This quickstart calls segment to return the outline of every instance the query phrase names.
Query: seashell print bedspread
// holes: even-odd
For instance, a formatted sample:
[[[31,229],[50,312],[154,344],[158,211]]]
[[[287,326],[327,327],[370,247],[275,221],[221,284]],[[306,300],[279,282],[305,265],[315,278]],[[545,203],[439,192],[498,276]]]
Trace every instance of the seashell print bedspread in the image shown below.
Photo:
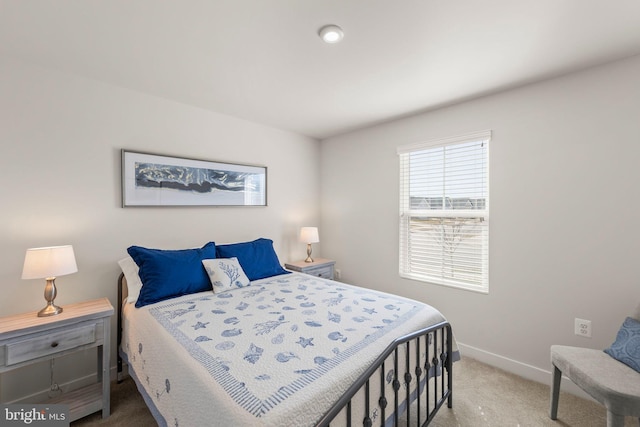
[[[413,300],[298,273],[254,281],[250,286],[220,293],[206,292],[176,298],[137,309],[131,303],[125,306],[123,339],[121,350],[129,366],[129,370],[159,424],[171,426],[222,425],[299,426],[314,425],[348,387],[395,338],[444,320],[440,312],[430,306]]]

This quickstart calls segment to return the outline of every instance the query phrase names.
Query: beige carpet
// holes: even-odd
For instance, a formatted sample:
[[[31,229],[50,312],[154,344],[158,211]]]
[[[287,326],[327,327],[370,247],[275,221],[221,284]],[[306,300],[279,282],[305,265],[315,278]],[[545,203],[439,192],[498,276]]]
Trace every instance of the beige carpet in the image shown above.
[[[553,421],[548,418],[549,402],[549,386],[530,381],[489,366],[469,358],[464,358],[454,365],[453,409],[443,407],[430,426],[437,427],[480,427],[484,426],[507,427],[545,426],[564,427],[606,427],[606,412],[603,407],[594,402],[582,399],[566,393],[561,393],[557,421]],[[99,412],[72,423],[72,427],[92,425],[101,426],[125,427],[134,426],[138,427],[155,426],[156,424],[132,380],[128,377],[122,384],[113,383],[111,398],[111,416],[103,421]],[[627,417],[625,427],[639,427],[638,420]]]

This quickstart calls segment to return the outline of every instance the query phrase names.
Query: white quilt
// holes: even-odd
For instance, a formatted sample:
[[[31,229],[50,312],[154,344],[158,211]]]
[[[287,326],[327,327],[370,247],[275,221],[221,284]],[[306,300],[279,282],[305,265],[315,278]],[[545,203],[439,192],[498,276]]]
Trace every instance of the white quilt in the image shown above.
[[[124,332],[121,349],[132,375],[160,425],[177,426],[313,426],[349,386],[395,338],[444,320],[440,312],[432,307],[413,300],[297,273],[293,273],[252,282],[251,286],[216,294],[205,292],[181,297],[139,308],[126,304],[123,317]],[[373,408],[369,411],[375,423],[380,408]]]

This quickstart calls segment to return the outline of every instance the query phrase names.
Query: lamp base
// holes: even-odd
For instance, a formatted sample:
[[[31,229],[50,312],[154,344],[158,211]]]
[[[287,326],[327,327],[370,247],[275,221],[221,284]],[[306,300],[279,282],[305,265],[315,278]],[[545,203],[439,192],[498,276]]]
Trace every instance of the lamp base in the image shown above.
[[[57,292],[55,284],[55,277],[47,277],[46,280],[46,284],[44,292],[44,296],[47,302],[47,306],[38,312],[37,317],[43,317],[50,316],[59,314],[64,310],[60,307],[55,305],[54,302]]]
[[[55,305],[51,303],[37,313],[38,318],[39,317],[43,317],[55,315],[59,314],[63,312],[63,308]]]
[[[315,262],[314,261],[311,257],[312,250],[311,246],[310,242],[308,245],[307,243],[307,257],[304,261],[304,262],[309,263]]]

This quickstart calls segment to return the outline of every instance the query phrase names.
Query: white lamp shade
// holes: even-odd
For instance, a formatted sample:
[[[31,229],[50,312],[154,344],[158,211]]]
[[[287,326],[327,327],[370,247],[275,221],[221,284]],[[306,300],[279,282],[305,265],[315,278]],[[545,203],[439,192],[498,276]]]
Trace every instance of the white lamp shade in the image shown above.
[[[74,273],[78,271],[72,245],[36,248],[27,249],[22,274],[22,279],[37,279],[55,277]]]
[[[307,244],[320,242],[319,241],[318,227],[302,227],[300,233],[300,241]]]

